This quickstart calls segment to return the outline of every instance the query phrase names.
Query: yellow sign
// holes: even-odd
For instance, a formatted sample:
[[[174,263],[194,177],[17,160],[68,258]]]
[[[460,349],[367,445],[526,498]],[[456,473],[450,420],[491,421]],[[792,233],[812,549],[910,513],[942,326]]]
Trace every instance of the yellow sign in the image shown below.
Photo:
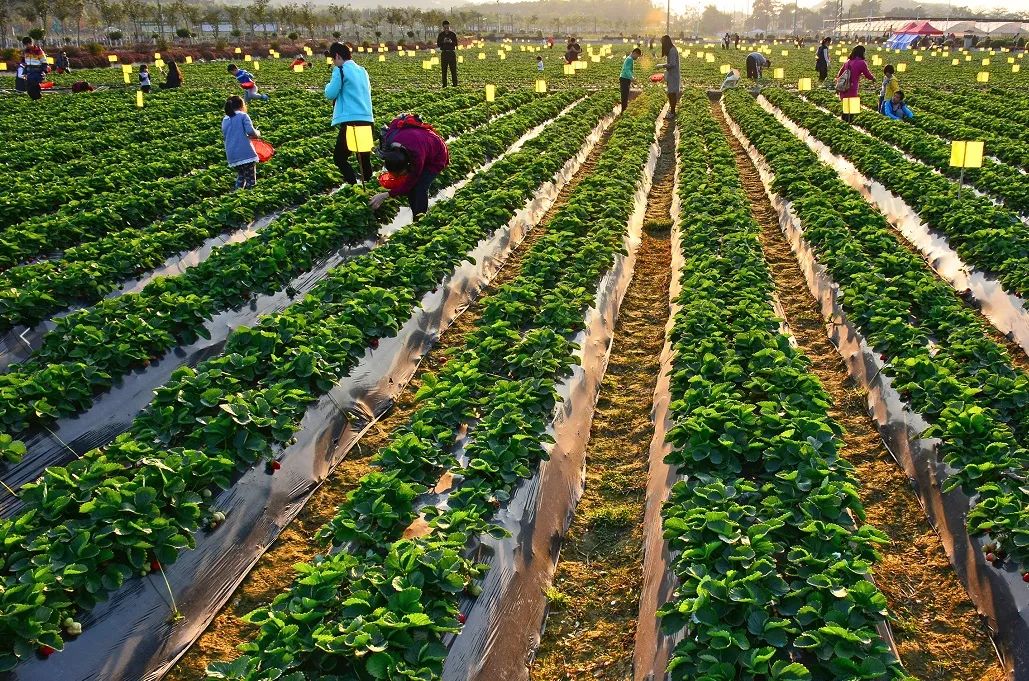
[[[779,67],[773,69],[773,78],[778,80],[784,79],[784,68]]]
[[[950,166],[954,167],[973,168],[980,168],[982,164],[984,152],[984,141],[952,141],[951,146]]]
[[[123,79],[125,84],[129,84],[131,82],[130,79],[130,72],[128,71],[123,71]]]
[[[500,60],[505,60],[506,58],[506,51],[501,50],[498,56]]]
[[[487,102],[495,102],[495,93],[496,89],[494,84],[487,84],[485,87],[485,96]]]
[[[882,65],[882,61],[880,57],[878,56],[873,56],[873,66],[880,66]]]
[[[481,60],[485,60],[486,58],[486,54],[483,52],[479,52],[478,55],[478,59]]]
[[[712,63],[715,61],[715,57],[713,53],[706,53],[705,55],[705,59],[707,63]]]
[[[956,58],[954,58],[951,63],[953,67],[954,66],[957,66],[960,62],[960,60]]]
[[[136,91],[136,106],[140,108],[144,106],[143,91]]]
[[[851,115],[860,113],[861,109],[861,102],[860,97],[850,97],[842,99],[843,114]]]
[[[432,63],[431,65],[431,60],[422,60],[422,66],[423,70],[427,70],[431,69]]]
[[[303,64],[297,64],[293,66],[293,72],[298,73],[302,73],[304,69],[304,68]]]
[[[236,47],[235,49],[234,47],[234,53],[237,54],[241,54],[242,52],[242,51],[240,47]]]
[[[984,58],[981,62],[982,66],[989,66],[990,64],[990,59],[988,58]]]
[[[247,62],[253,62],[252,55],[246,54],[248,55],[244,55],[244,61]]]
[[[565,64],[563,67],[564,75],[575,75],[575,69],[572,64]]]
[[[790,51],[785,49],[781,51],[781,55],[784,56],[788,56]]]
[[[1013,57],[1008,57],[1007,59],[1007,63],[1012,64],[1016,63],[1015,62],[1015,58]]]
[[[464,62],[464,56],[462,55],[458,55],[457,58],[457,60],[459,64],[463,64]]]
[[[989,83],[990,73],[988,72],[978,72],[976,78],[977,82],[982,83]]]
[[[896,66],[896,71],[901,73],[906,72],[907,68],[907,64],[905,63],[898,63]]]
[[[440,63],[439,57],[433,56],[430,60],[431,65],[434,66],[438,66]]]
[[[923,60],[923,56],[921,55],[916,55],[915,57],[915,61],[918,62],[922,62]]]
[[[255,71],[258,70],[260,70],[260,62],[255,60],[253,63],[253,67]]]
[[[372,126],[358,126],[348,125],[346,128],[346,139],[349,150],[361,153],[370,152],[373,147],[373,141]]]
[[[112,55],[108,55],[108,59],[109,63],[117,63],[118,61],[118,56],[113,54]]]
[[[163,59],[157,59],[155,62],[155,66],[158,68],[164,68],[166,64],[165,63]]]
[[[591,57],[591,61],[595,63],[599,63],[601,58],[600,55],[592,55]]]
[[[723,75],[730,73],[731,67],[729,64],[723,64],[721,65],[720,66],[720,73]]]
[[[1018,64],[1013,64],[1011,68],[1013,74],[1014,73],[1018,73],[1020,70],[1020,65]]]
[[[333,58],[329,57],[326,57],[325,60],[326,65],[333,65]]]
[[[304,49],[306,54],[309,56],[313,56],[313,52],[311,48],[309,47],[305,47]]]
[[[157,52],[155,52],[154,55],[154,59],[157,60],[161,59],[161,53]]]
[[[541,79],[540,80],[536,80],[535,85],[535,92],[540,93],[546,93],[547,89],[546,81]]]
[[[798,81],[798,91],[810,91],[812,88],[812,78],[800,78]]]
[[[123,73],[127,73],[125,74],[131,73],[132,67],[131,65],[122,65],[122,69]]]
[[[193,64],[193,60],[192,56],[186,56],[185,59],[185,63],[188,64]]]
[[[380,62],[385,62],[386,60],[386,56],[384,55],[379,55],[378,60]]]

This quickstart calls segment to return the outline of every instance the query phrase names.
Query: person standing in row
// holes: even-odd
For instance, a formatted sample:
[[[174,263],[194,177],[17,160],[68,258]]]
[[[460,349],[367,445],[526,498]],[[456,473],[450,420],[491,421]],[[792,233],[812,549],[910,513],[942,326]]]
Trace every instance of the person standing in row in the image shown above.
[[[657,65],[665,70],[665,79],[668,101],[670,110],[666,117],[670,120],[675,120],[677,106],[681,93],[681,77],[679,53],[670,36],[666,34],[661,37],[661,56],[665,58],[665,63]]]
[[[452,85],[456,87],[458,85],[457,78],[457,60],[456,51],[458,43],[457,35],[450,29],[450,22],[445,20],[442,24],[442,29],[438,35],[437,42],[437,46],[441,52],[440,60],[442,75],[442,86],[447,88],[447,72],[449,67]]]
[[[746,59],[746,69],[747,77],[755,81],[761,78],[763,69],[771,66],[771,61],[759,52],[751,52]]]
[[[900,92],[900,85],[895,73],[895,67],[889,64],[884,67],[884,73],[881,85],[878,106],[878,111],[883,114],[884,108],[884,104],[892,99],[895,93]]]
[[[243,98],[236,95],[229,97],[225,104],[222,128],[225,149],[228,166],[235,169],[237,173],[235,189],[252,189],[256,183],[256,168],[259,158],[251,140],[260,138],[260,132],[254,127]]]
[[[227,67],[228,73],[234,76],[244,91],[243,100],[248,103],[254,99],[260,99],[265,102],[269,99],[268,95],[259,93],[256,83],[252,74],[244,69],[240,69],[234,64],[230,63]]]
[[[815,67],[819,77],[819,82],[824,82],[827,78],[829,66],[831,60],[830,51],[830,46],[832,41],[832,37],[825,37],[821,42],[817,50]]]
[[[865,59],[865,47],[860,45],[854,48],[850,54],[849,58],[842,66],[837,76],[835,88],[841,100],[849,98],[858,97],[861,76],[875,83],[875,78],[870,72]],[[853,114],[844,113],[841,118],[848,123],[853,121]]]
[[[629,55],[625,58],[620,75],[620,85],[621,111],[624,111],[628,105],[630,89],[632,83],[634,79],[634,73],[635,61],[641,57],[642,53],[641,49],[638,47],[633,49]]]
[[[47,55],[34,41],[30,36],[22,39],[23,47],[21,64],[24,64],[24,75],[26,82],[26,90],[31,99],[38,100],[42,97],[41,86],[49,66]]]
[[[382,158],[385,170],[389,173],[388,180],[380,175],[380,182],[389,190],[374,195],[370,200],[371,209],[377,210],[387,198],[406,196],[415,220],[428,210],[429,189],[436,178],[449,164],[449,151],[443,138],[429,125],[421,121],[417,116],[405,115],[394,119],[382,132],[378,154]]]
[[[370,152],[360,152],[349,148],[346,132],[347,126],[367,127],[372,128],[374,121],[368,72],[353,60],[350,46],[335,41],[330,47],[327,56],[331,57],[334,65],[330,80],[323,90],[326,99],[334,101],[332,126],[340,126],[333,157],[335,163],[349,184],[356,184],[357,179],[349,160],[352,151],[357,154],[363,181],[368,182],[372,176]]]
[[[152,90],[151,75],[147,64],[140,65],[139,78],[140,90],[148,95]]]

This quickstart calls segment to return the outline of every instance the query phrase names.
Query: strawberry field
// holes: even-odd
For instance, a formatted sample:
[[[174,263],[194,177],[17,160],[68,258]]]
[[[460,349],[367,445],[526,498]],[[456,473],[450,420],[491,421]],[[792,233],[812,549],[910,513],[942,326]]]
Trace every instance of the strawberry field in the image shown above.
[[[648,80],[662,56],[644,48],[631,105],[620,111],[616,81],[629,43],[590,44],[578,68],[566,70],[559,51],[511,41],[462,47],[459,87],[441,89],[431,52],[356,54],[370,74],[377,127],[408,111],[419,114],[447,140],[451,161],[432,186],[429,212],[415,219],[399,199],[371,209],[378,182],[348,186],[334,163],[330,105],[320,92],[330,70],[317,56],[300,72],[270,55],[253,55],[255,76],[270,100],[249,105],[254,122],[276,151],[251,190],[234,191],[219,129],[223,100],[236,91],[223,62],[183,64],[184,88],[145,94],[141,107],[118,67],[75,72],[98,90],[72,96],[64,75],[40,102],[0,91],[0,501],[0,677],[17,681],[492,679],[858,680],[1029,679],[1029,99],[1022,52],[868,50],[872,72],[894,63],[915,119],[895,122],[875,112],[879,84],[862,86],[862,111],[846,123],[835,91],[818,85],[809,48],[771,42],[728,51],[705,43],[680,43],[684,88],[679,113],[669,117],[663,85]],[[724,75],[757,48],[774,62],[761,82],[718,91]],[[983,141],[982,167],[951,167],[951,141]]]

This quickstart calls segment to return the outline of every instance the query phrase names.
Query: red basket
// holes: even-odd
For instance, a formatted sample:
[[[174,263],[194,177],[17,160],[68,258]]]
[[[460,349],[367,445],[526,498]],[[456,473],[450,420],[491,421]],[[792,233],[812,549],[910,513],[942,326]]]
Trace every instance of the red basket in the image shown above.
[[[663,81],[665,77],[663,73],[658,73],[650,76],[650,81],[655,83]]]
[[[256,154],[257,154],[259,162],[266,162],[272,158],[275,154],[275,150],[273,146],[261,139],[252,139],[251,141]]]
[[[384,171],[378,176],[379,185],[388,190],[392,189],[399,186],[403,182],[402,178],[394,175],[388,171]]]

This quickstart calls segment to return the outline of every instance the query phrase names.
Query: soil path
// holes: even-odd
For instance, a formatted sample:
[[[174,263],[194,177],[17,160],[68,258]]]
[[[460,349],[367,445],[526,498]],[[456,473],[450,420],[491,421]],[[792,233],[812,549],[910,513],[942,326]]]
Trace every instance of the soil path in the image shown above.
[[[661,153],[656,168],[633,277],[620,308],[610,357],[593,421],[587,451],[585,489],[562,547],[553,587],[549,590],[550,610],[541,644],[530,677],[539,680],[596,678],[616,680],[629,679],[642,579],[643,524],[648,468],[648,452],[654,431],[651,416],[653,392],[660,368],[660,357],[669,310],[668,290],[671,273],[670,215],[676,158],[672,126],[666,124],[660,138]]]

